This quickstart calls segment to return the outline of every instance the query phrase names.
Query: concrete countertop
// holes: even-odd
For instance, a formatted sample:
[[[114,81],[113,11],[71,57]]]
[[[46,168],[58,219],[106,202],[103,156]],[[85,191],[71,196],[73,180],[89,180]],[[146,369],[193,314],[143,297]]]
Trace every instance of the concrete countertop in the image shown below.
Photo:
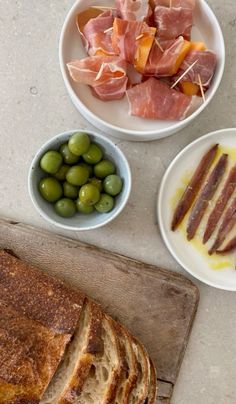
[[[233,42],[236,36],[236,12],[234,0],[210,0],[209,2],[221,24],[226,42],[226,69],[220,89],[210,105],[193,124],[172,137],[150,143],[131,143],[118,140],[117,142],[128,158],[133,174],[133,186],[131,198],[124,212],[111,224],[99,230],[77,234],[62,231],[46,223],[37,213],[31,203],[27,190],[27,175],[30,162],[38,148],[49,138],[62,131],[73,128],[91,128],[90,124],[75,110],[68,96],[61,77],[58,60],[58,43],[61,26],[74,0],[6,0],[0,2],[0,116],[1,120],[0,145],[0,215],[12,218],[106,248],[146,262],[158,265],[184,274],[189,277],[172,258],[161,240],[156,220],[156,201],[159,183],[166,168],[176,154],[186,145],[200,136],[216,129],[236,126],[236,82],[235,77],[236,51]],[[199,309],[191,337],[172,400],[173,404],[235,404],[236,356],[236,294],[214,289],[194,280],[200,289],[201,297]]]

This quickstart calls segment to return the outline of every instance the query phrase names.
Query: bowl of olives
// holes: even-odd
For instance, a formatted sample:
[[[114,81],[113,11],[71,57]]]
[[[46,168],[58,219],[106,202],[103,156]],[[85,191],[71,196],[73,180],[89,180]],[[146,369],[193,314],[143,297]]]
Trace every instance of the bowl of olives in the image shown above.
[[[115,218],[124,208],[128,200],[131,189],[131,173],[127,159],[117,145],[99,133],[87,132],[80,130],[72,130],[60,134],[51,139],[42,146],[34,157],[30,167],[28,181],[29,194],[34,205],[42,217],[53,224],[65,229],[78,231],[94,229],[103,226]]]

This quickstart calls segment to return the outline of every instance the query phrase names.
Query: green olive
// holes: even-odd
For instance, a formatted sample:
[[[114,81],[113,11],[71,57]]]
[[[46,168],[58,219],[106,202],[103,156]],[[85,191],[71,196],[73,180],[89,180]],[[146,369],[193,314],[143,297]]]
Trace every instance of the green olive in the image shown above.
[[[79,156],[78,156],[74,154],[69,150],[68,143],[63,143],[60,148],[60,152],[63,157],[65,163],[71,165],[76,164],[79,160]]]
[[[87,168],[89,172],[89,177],[92,177],[93,175],[93,169],[92,165],[87,164],[83,162],[82,162],[78,164],[81,166],[86,167],[87,167]]]
[[[63,192],[62,187],[58,180],[52,177],[42,178],[39,184],[39,190],[43,198],[49,202],[56,202],[62,196]]]
[[[70,199],[68,198],[63,198],[59,200],[58,200],[54,206],[57,214],[62,217],[68,218],[74,216],[76,212],[76,206],[74,202]]]
[[[89,183],[90,183],[96,187],[98,188],[99,192],[101,192],[103,188],[102,182],[103,181],[95,177],[93,177],[89,179]]]
[[[70,167],[68,166],[70,165],[63,164],[59,169],[54,176],[57,180],[62,181],[64,181],[66,179],[66,175]]]
[[[81,165],[75,165],[77,166],[72,166],[68,171],[66,177],[66,179],[71,185],[80,186],[84,185],[88,180],[89,176],[89,171],[87,167],[79,166]]]
[[[63,184],[63,191],[64,195],[66,198],[75,199],[78,197],[78,187],[77,187],[73,185],[72,185],[66,181]]]
[[[77,209],[80,213],[87,214],[89,214],[93,212],[94,211],[94,207],[90,205],[90,206],[85,204],[79,199],[77,199],[76,203]]]
[[[80,188],[79,195],[79,199],[85,204],[89,206],[93,205],[99,201],[100,197],[100,193],[97,187],[91,184],[86,184]]]
[[[44,154],[40,161],[40,165],[41,169],[50,174],[56,174],[62,164],[63,160],[61,154],[58,152],[54,150],[50,150]]]
[[[94,205],[96,210],[100,213],[106,213],[112,210],[114,205],[114,199],[109,195],[103,193],[101,196],[100,200]]]
[[[112,196],[116,196],[117,195],[121,192],[123,184],[121,178],[117,175],[113,175],[115,174],[107,176],[104,180],[103,183],[103,185],[104,191],[108,194]]]
[[[77,132],[71,136],[69,140],[68,145],[70,151],[77,156],[81,156],[82,154],[86,153],[89,148],[90,144],[90,140],[88,135],[85,133],[81,132]]]
[[[93,143],[91,144],[90,144],[89,148],[86,153],[85,152],[82,156],[85,162],[89,164],[96,164],[102,159],[103,155],[103,153],[100,147]]]
[[[115,166],[111,161],[107,160],[103,160],[101,161],[95,165],[94,169],[94,173],[96,177],[100,178],[104,178],[109,175],[114,174],[116,170],[115,167]]]

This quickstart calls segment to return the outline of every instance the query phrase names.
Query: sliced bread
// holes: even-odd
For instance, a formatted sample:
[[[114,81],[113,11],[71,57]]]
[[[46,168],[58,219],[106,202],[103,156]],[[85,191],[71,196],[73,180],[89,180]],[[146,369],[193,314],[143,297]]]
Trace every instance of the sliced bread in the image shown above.
[[[27,403],[39,402],[52,377],[54,374],[63,355],[66,345],[69,341],[71,335],[65,334],[55,334],[50,330],[39,323],[19,313],[11,307],[0,301],[0,401],[1,404]]]
[[[115,397],[117,386],[122,369],[121,362],[121,350],[119,341],[112,319],[108,316],[104,314],[102,322],[102,330],[103,352],[102,354],[96,356],[87,378],[83,386],[80,396],[73,402],[77,404],[108,404],[113,402]]]
[[[44,272],[22,261],[4,250],[0,250],[0,297],[1,301],[15,309],[19,313],[42,324],[49,329],[58,334],[73,334],[79,319],[80,313],[84,300],[84,294],[71,288],[62,281],[48,275]]]
[[[155,367],[152,360],[150,359],[149,358],[150,364],[150,381],[148,391],[148,397],[145,403],[146,404],[154,404],[156,403],[157,395],[157,376]]]
[[[136,357],[134,351],[132,347],[132,339],[130,335],[127,331],[121,324],[115,323],[116,330],[120,340],[123,357],[123,367],[118,385],[115,399],[113,404],[128,404],[130,393],[136,383],[138,375],[138,369]]]
[[[86,299],[77,328],[72,341],[67,350],[64,356],[64,358],[41,402],[43,404],[60,404],[73,403],[79,393],[82,389],[85,380],[95,359],[96,354],[101,353],[103,348],[102,345],[101,335],[102,327],[102,314],[99,306],[93,302]]]
[[[129,404],[144,404],[146,399],[148,396],[149,387],[150,379],[150,364],[149,360],[148,355],[144,347],[136,338],[132,337],[132,347],[134,351],[138,365],[138,376],[137,381],[134,387],[131,392],[129,400]]]

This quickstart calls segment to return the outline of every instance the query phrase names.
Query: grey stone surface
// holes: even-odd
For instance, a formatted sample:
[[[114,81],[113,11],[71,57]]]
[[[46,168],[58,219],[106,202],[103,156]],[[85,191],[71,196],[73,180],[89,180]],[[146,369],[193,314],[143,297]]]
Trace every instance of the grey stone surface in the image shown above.
[[[192,125],[172,137],[150,143],[132,143],[116,140],[129,160],[133,174],[133,186],[131,198],[124,212],[111,224],[99,230],[78,234],[61,231],[47,224],[37,213],[32,205],[27,192],[27,177],[29,165],[33,156],[41,144],[54,135],[65,130],[73,128],[91,128],[90,124],[75,110],[69,99],[60,74],[58,59],[58,43],[60,31],[66,14],[74,0],[0,0],[0,120],[1,124],[0,137],[0,215],[20,220],[51,231],[64,234],[147,262],[165,267],[178,272],[185,273],[168,253],[160,237],[156,221],[156,200],[159,184],[165,169],[177,153],[187,144],[201,135],[217,129],[236,126],[236,83],[235,76],[236,52],[234,43],[236,35],[236,8],[234,0],[213,0],[209,1],[222,26],[226,44],[226,67],[222,84],[211,104]],[[235,392],[236,368],[236,294],[213,289],[195,281],[199,286],[201,293],[201,301],[195,324],[172,400],[173,404],[231,404],[236,403]]]

